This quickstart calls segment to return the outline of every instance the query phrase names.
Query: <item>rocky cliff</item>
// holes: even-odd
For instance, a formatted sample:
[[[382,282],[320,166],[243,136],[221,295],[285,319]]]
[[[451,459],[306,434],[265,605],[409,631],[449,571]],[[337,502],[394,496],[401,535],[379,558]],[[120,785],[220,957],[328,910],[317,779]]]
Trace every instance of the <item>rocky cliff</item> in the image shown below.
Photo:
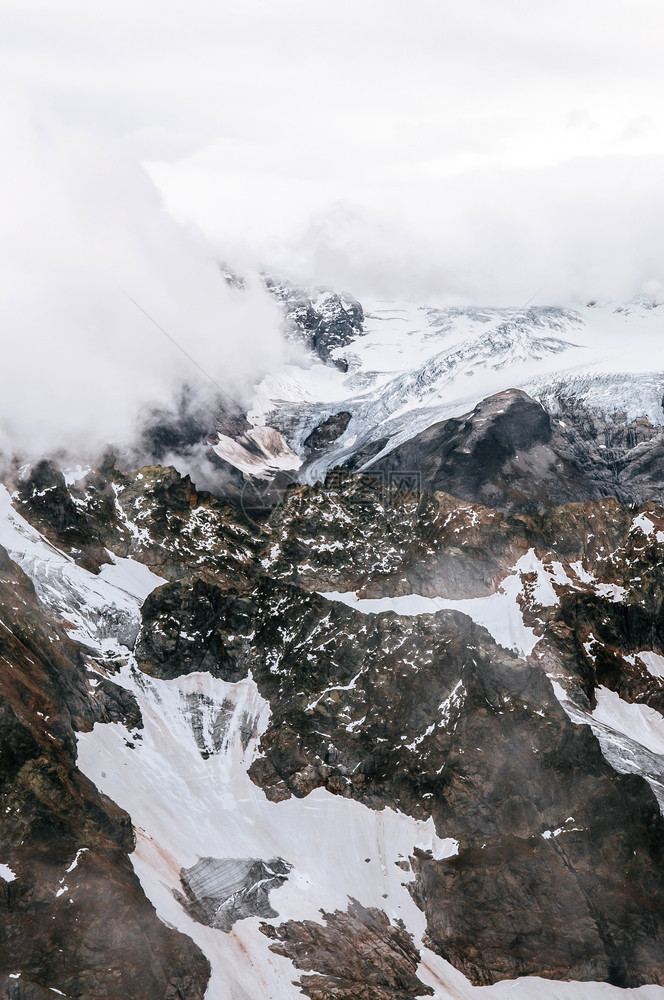
[[[267,282],[284,306],[289,335],[310,351],[310,367],[279,374],[279,399],[266,383],[247,414],[156,417],[137,450],[151,461],[134,469],[127,454],[73,472],[48,459],[14,472],[0,491],[0,995],[16,1000],[40,1000],[54,993],[76,998],[293,1000],[405,1000],[412,997],[606,998],[642,987],[644,998],[664,997],[664,527],[660,376],[579,373],[562,382],[549,368],[576,357],[590,319],[563,309],[369,311],[347,296]],[[216,458],[220,487],[210,493],[156,458],[187,453],[202,443]],[[305,383],[318,365],[329,397],[322,402]]]

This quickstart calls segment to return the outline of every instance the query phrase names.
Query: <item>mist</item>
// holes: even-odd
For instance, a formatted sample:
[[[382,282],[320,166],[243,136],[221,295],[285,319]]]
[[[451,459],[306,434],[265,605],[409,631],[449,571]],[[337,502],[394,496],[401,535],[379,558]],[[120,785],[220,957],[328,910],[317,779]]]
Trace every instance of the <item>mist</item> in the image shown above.
[[[4,142],[0,160],[2,379],[0,450],[31,458],[62,448],[74,456],[131,440],[152,408],[176,412],[185,384],[194,410],[216,405],[221,389],[245,405],[254,383],[286,357],[277,308],[257,276],[263,270],[313,286],[336,286],[357,295],[459,305],[570,304],[663,295],[664,258],[661,250],[664,68],[659,41],[664,12],[657,0],[636,0],[629,6],[606,0],[525,6],[517,0],[467,0],[441,5],[370,0],[324,7],[301,0],[247,0],[242,5],[178,0],[160,3],[5,0],[0,45],[0,124]],[[221,281],[217,261],[226,260],[248,279],[242,293]]]
[[[324,190],[298,195],[283,178],[261,175],[239,192],[225,181],[223,172],[201,175],[185,167],[161,164],[149,166],[173,213],[181,219],[196,218],[224,253],[251,261],[255,267],[292,277],[306,284],[327,284],[346,289],[359,297],[399,298],[439,305],[521,305],[526,302],[574,306],[593,301],[626,301],[639,294],[657,296],[664,293],[664,254],[660,234],[664,211],[664,156],[614,156],[575,158],[562,164],[543,167],[487,167],[448,177],[400,180],[344,194],[340,186],[337,197]],[[214,213],[203,221],[197,204],[202,190],[219,211],[231,189],[236,193],[223,230],[214,224]],[[245,213],[252,223],[233,231],[228,222]],[[284,218],[284,205],[290,205],[289,218]]]
[[[519,306],[527,302],[562,305],[582,305],[590,301],[625,301],[637,295],[662,296],[664,292],[664,252],[660,234],[664,211],[664,157],[578,158],[561,165],[535,169],[512,168],[488,169],[396,190],[378,206],[342,204],[322,210],[282,249],[282,264],[294,259],[304,276],[331,275],[334,281],[368,294],[388,298],[396,296],[442,304]],[[389,205],[399,205],[397,214]]]
[[[280,331],[280,314],[256,275],[241,292],[228,287],[221,274],[214,250],[196,230],[178,225],[164,211],[159,194],[139,163],[116,143],[34,109],[28,102],[15,100],[0,107],[5,153],[0,161],[0,210],[4,222],[0,254],[0,321],[2,332],[2,395],[0,405],[0,450],[29,460],[57,450],[88,458],[109,444],[120,446],[131,444],[142,421],[153,407],[168,407],[186,383],[192,396],[242,405],[253,382],[283,359],[285,348]]]

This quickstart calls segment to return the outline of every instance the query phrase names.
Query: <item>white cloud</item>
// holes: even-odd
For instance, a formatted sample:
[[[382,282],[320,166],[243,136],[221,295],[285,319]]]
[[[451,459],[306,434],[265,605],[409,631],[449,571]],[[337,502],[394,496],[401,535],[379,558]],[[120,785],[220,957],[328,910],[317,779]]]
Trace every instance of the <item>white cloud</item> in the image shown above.
[[[178,227],[163,210],[157,192],[139,165],[114,143],[63,123],[15,100],[0,109],[5,152],[0,161],[0,214],[4,222],[0,252],[0,319],[3,384],[0,406],[0,448],[34,456],[61,445],[74,449],[129,441],[142,408],[167,403],[183,380],[208,390],[211,379],[236,397],[259,372],[279,362],[283,349],[277,309],[257,283],[246,295],[231,291],[222,279],[211,247],[193,232]],[[126,297],[131,295],[210,375],[206,377]]]
[[[663,207],[659,181],[664,144],[661,104],[664,68],[659,49],[664,10],[658,0],[562,0],[557,5],[525,4],[519,0],[410,0],[348,0],[322,5],[307,1],[99,0],[5,0],[0,48],[3,84],[25,97],[3,114],[4,152],[0,165],[4,215],[0,309],[6,382],[0,414],[5,444],[10,430],[36,448],[56,438],[127,433],[141,404],[167,395],[187,365],[121,293],[126,289],[212,373],[234,385],[280,356],[275,311],[258,289],[241,300],[218,283],[212,253],[197,232],[210,238],[217,253],[356,291],[480,302],[621,298],[664,283],[659,237]],[[145,161],[174,216],[191,227],[185,234],[166,216],[139,163]]]
[[[167,165],[151,168],[173,211],[181,218],[198,217],[229,255],[239,251],[266,267],[294,274],[304,281],[325,282],[345,287],[357,295],[404,296],[420,301],[519,305],[532,298],[541,303],[578,304],[593,299],[624,301],[654,284],[664,285],[664,255],[660,235],[664,211],[664,192],[661,184],[664,156],[630,157],[624,155],[573,159],[558,165],[537,168],[487,167],[445,177],[393,178],[374,188],[356,189],[348,199],[319,183],[294,182],[292,178],[265,175],[244,184],[245,198],[231,175]],[[213,218],[202,219],[201,204],[214,204],[224,217],[225,227],[215,227]],[[243,223],[248,220],[249,239],[244,236]]]

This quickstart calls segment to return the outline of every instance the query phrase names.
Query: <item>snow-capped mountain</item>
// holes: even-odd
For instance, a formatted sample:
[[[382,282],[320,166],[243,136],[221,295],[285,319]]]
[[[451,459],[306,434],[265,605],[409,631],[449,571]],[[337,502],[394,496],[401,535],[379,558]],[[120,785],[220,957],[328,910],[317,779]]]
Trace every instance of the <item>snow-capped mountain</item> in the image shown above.
[[[350,464],[365,470],[396,447],[437,422],[469,412],[483,399],[508,388],[521,388],[555,414],[570,404],[615,422],[616,417],[627,423],[645,417],[655,428],[663,424],[664,364],[664,308],[641,299],[626,306],[590,306],[574,310],[530,305],[520,310],[435,308],[404,303],[366,303],[363,324],[345,345],[334,348],[331,356],[345,371],[321,364],[313,355],[310,366],[289,365],[265,379],[259,387],[248,419],[277,428],[304,463],[298,477],[312,483],[335,465]],[[322,451],[312,452],[306,445],[311,435],[323,422],[341,414],[350,414],[340,434]],[[223,444],[219,456],[227,457]]]
[[[218,463],[219,496],[159,463],[133,469],[110,455],[95,469],[64,470],[47,460],[19,470],[0,491],[0,892],[3,934],[0,991],[11,1000],[43,1000],[50,996],[179,1000],[396,1000],[432,995],[439,1000],[615,998],[664,999],[664,626],[664,511],[658,502],[664,477],[658,308],[438,309],[355,301],[352,296],[273,285],[290,330],[310,353],[262,382],[247,416],[214,413],[181,436],[169,426],[169,447],[200,438]],[[274,483],[259,517],[248,501]]]

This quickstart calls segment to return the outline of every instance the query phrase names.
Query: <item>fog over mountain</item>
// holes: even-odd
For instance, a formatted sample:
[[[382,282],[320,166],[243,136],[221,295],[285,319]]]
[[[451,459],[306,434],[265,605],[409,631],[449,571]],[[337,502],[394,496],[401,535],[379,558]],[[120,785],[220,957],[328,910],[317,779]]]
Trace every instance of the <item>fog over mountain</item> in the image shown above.
[[[60,445],[78,453],[112,442],[126,443],[134,434],[142,409],[165,402],[185,380],[208,394],[213,382],[241,398],[252,378],[283,360],[285,354],[277,311],[258,281],[239,298],[222,278],[212,247],[201,236],[178,225],[164,213],[157,191],[136,160],[115,142],[89,133],[15,98],[2,107],[2,126],[7,146],[0,168],[3,229],[1,249],[2,289],[0,301],[5,379],[0,410],[0,448],[32,458]],[[208,372],[208,378],[154,325],[158,323]]]
[[[98,438],[124,437],[144,405],[171,391],[187,364],[123,295],[128,293],[189,352],[214,380],[237,391],[279,361],[281,348],[276,312],[259,286],[240,300],[216,280],[215,260],[230,260],[247,275],[264,270],[305,283],[440,304],[583,304],[592,299],[623,301],[640,292],[659,295],[664,275],[658,220],[662,215],[661,171],[664,137],[657,91],[663,76],[655,40],[662,13],[656,4],[641,0],[627,12],[619,5],[564,3],[552,11],[476,0],[431,11],[430,5],[363,2],[318,10],[299,0],[269,5],[254,0],[231,12],[202,4],[82,5],[72,0],[54,6],[10,1],[3,8],[2,58],[3,182],[3,328],[14,365],[32,364],[33,378],[7,384],[2,413],[4,447],[21,436],[39,449],[57,444],[55,427],[72,446],[81,422],[70,402],[96,418],[86,428]],[[66,357],[56,379],[49,377],[57,360]]]
[[[664,502],[663,9],[653,0],[563,0],[555,6],[508,0],[359,0],[323,5],[304,0],[183,1],[6,0],[0,13],[0,373],[0,1000],[406,1000],[664,1000]]]

